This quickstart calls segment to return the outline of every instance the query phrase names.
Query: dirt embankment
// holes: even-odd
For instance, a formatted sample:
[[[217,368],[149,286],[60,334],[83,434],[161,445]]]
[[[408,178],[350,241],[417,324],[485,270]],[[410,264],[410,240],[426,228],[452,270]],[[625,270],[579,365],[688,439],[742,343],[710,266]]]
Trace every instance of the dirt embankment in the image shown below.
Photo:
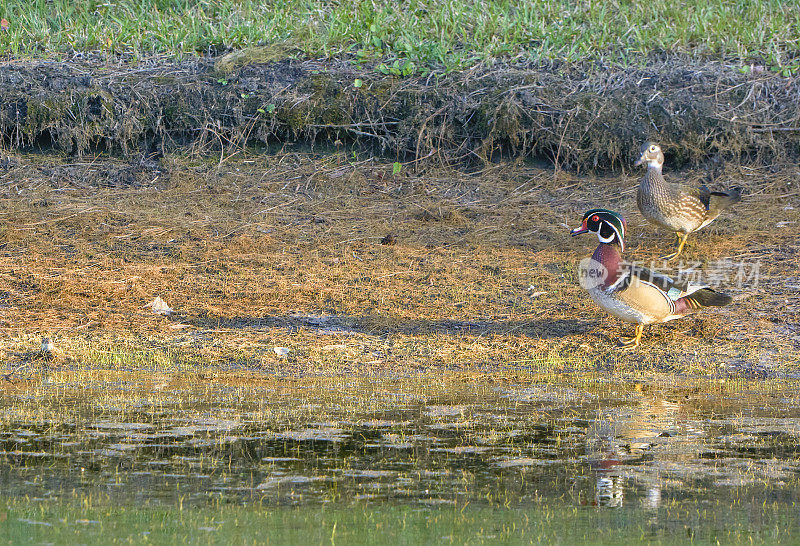
[[[157,62],[128,66],[83,60],[64,62],[9,62],[0,66],[0,137],[11,147],[51,147],[78,155],[102,148],[125,154],[151,154],[184,145],[228,151],[247,143],[301,143],[336,146],[354,144],[404,159],[429,158],[446,163],[522,155],[544,158],[564,167],[582,170],[627,167],[640,142],[655,138],[676,155],[667,159],[678,164],[720,155],[725,159],[770,160],[795,157],[800,149],[800,78],[784,78],[756,68],[745,73],[722,64],[687,64],[673,60],[630,69],[596,66],[543,69],[508,67],[482,68],[450,75],[401,78],[345,63],[302,61],[242,62],[240,56],[234,63],[221,64],[205,59],[173,63]]]

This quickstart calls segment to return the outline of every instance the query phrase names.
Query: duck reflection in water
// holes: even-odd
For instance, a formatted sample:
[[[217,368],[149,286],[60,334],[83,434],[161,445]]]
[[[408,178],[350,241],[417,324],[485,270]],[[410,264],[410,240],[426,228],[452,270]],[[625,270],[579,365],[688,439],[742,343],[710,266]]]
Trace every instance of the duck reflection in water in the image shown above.
[[[660,398],[648,398],[633,406],[614,408],[602,412],[587,433],[586,454],[596,472],[595,489],[591,505],[611,508],[624,506],[626,484],[644,489],[639,502],[643,509],[656,511],[661,503],[661,484],[652,480],[642,483],[638,473],[629,471],[634,467],[644,464],[658,456],[651,449],[656,445],[668,442],[667,438],[675,436],[681,428],[681,422],[685,422],[685,416],[679,403]]]

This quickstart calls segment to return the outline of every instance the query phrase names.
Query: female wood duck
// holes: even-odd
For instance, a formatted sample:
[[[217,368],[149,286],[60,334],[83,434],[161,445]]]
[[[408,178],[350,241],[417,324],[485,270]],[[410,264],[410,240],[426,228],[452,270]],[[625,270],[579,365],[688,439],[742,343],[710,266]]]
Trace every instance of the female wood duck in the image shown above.
[[[591,257],[582,261],[579,273],[581,284],[597,304],[613,316],[627,322],[637,324],[634,337],[619,339],[623,345],[632,349],[639,345],[644,325],[669,321],[693,313],[702,308],[710,306],[723,306],[731,302],[731,297],[704,286],[692,285],[626,262],[622,258],[626,225],[625,220],[617,213],[603,209],[592,209],[585,213],[581,226],[571,231],[572,236],[589,232],[597,234],[600,243]]]
[[[647,171],[640,183],[637,196],[637,205],[643,216],[650,222],[661,228],[675,232],[678,239],[677,251],[662,257],[670,260],[681,253],[689,234],[707,225],[717,218],[721,211],[729,207],[740,200],[740,190],[735,188],[725,192],[712,192],[705,185],[693,186],[686,184],[675,184],[667,183],[662,174],[664,156],[659,146],[655,143],[647,142],[640,148],[641,156],[635,163],[635,167],[647,162]]]

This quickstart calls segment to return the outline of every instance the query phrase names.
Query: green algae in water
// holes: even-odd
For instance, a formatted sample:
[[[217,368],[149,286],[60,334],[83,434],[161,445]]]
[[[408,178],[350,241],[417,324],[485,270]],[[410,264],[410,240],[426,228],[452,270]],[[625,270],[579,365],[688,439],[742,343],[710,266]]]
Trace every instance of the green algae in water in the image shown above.
[[[423,544],[437,543],[480,544],[486,543],[613,544],[647,541],[651,543],[682,544],[692,540],[704,543],[793,543],[798,529],[796,515],[788,506],[746,507],[733,511],[717,506],[718,512],[678,503],[654,513],[639,509],[601,510],[556,502],[529,508],[381,505],[362,504],[351,506],[308,506],[283,509],[225,505],[201,508],[120,506],[95,502],[91,508],[83,507],[88,501],[67,503],[55,501],[18,499],[9,502],[0,514],[2,536],[8,543],[68,543],[91,540],[165,543],[276,544]],[[758,512],[759,526],[753,526],[753,512]]]

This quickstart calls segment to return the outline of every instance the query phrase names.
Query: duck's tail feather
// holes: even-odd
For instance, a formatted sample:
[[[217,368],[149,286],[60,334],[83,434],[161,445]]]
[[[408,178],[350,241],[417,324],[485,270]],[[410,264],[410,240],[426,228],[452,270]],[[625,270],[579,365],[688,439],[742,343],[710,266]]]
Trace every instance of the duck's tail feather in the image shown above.
[[[728,295],[706,287],[697,290],[681,298],[676,301],[676,311],[680,313],[690,313],[705,307],[721,307],[727,305],[732,302],[732,297]]]
[[[723,192],[721,191],[716,191],[710,192],[710,209],[715,209],[719,211],[726,209],[741,200],[742,188],[738,187],[735,187]]]

